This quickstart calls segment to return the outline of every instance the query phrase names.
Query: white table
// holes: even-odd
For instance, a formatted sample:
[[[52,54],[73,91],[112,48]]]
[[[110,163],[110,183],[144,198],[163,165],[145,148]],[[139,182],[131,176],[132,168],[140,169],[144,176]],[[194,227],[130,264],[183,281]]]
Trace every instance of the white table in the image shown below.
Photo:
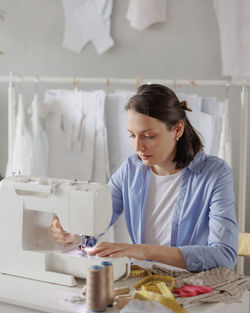
[[[81,291],[85,280],[79,280],[79,284],[75,287],[69,287],[48,283],[13,276],[2,274],[0,274],[0,313],[39,313],[43,312],[50,313],[69,313],[74,312],[82,313],[87,312],[87,310],[84,303],[80,304],[71,303],[70,300],[75,296],[81,296]],[[208,304],[204,304],[193,306],[186,310],[190,313],[214,313],[233,313],[237,312],[242,313],[249,313],[249,293],[247,292],[242,298],[242,303],[224,304],[225,303]],[[135,282],[138,281],[138,278],[128,279],[129,280],[115,282],[115,287],[128,286],[132,287]],[[111,308],[107,308],[105,312],[111,312],[116,313],[120,311],[116,307]]]

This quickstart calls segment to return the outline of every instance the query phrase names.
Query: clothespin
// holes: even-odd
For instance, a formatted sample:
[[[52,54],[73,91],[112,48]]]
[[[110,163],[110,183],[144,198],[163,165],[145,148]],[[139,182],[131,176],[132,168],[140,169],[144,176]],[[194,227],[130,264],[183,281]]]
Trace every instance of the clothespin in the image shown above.
[[[78,81],[74,76],[72,82],[72,87],[73,91],[77,91],[76,84],[77,86]]]
[[[196,87],[195,82],[194,80],[190,80],[190,84],[194,89]]]
[[[109,90],[110,82],[110,78],[108,77],[106,77],[106,91],[108,94]]]
[[[135,84],[136,90],[137,90],[140,84],[142,79],[141,78],[140,76],[136,76],[136,80]]]
[[[177,87],[182,87],[179,83],[178,85],[175,79],[173,81],[173,87],[174,91]]]

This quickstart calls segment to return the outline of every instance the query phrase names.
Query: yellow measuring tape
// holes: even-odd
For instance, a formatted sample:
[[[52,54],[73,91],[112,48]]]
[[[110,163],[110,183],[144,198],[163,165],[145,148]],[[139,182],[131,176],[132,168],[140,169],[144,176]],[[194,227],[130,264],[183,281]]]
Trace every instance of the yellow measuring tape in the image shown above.
[[[164,282],[170,290],[172,290],[174,286],[174,278],[170,276],[156,275],[150,275],[141,280],[134,285],[134,289],[139,290],[141,286],[148,286],[150,290],[150,286],[154,286],[158,283],[160,282]],[[157,286],[156,291],[158,288]],[[152,291],[151,289],[150,291]],[[148,291],[148,288],[147,289]]]
[[[187,313],[176,300],[171,291],[174,287],[174,278],[170,276],[155,275],[151,275],[144,278],[134,285],[134,289],[138,291],[134,294],[134,298],[137,298],[143,300],[156,301],[166,306],[172,310],[177,313]]]
[[[166,306],[172,310],[177,313],[187,313],[180,305],[180,304],[175,301],[177,300],[171,300],[162,295],[152,292],[145,290],[139,290],[141,291],[137,291],[134,295],[134,299],[135,298],[142,300],[145,300],[156,301]]]
[[[137,265],[131,265],[130,275],[129,276],[130,278],[139,277],[143,277],[152,275],[150,271],[143,268]]]

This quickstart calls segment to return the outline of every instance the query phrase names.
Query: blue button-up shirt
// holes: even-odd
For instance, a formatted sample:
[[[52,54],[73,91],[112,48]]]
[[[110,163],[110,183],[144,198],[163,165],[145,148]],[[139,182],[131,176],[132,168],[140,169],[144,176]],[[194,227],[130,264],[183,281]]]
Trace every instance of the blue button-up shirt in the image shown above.
[[[232,171],[228,165],[222,160],[217,157],[207,155],[201,150],[184,170],[181,183],[174,210],[171,235],[171,246],[180,248],[184,257],[187,267],[189,271],[201,271],[217,267],[225,267],[234,268],[237,260],[238,229],[235,211],[235,204]],[[111,226],[124,210],[127,227],[132,241],[137,244],[146,243],[143,239],[144,229],[145,202],[147,193],[150,169],[148,166],[143,165],[142,161],[138,159],[137,155],[131,155],[112,176],[109,183],[111,188],[113,203],[113,214]]]

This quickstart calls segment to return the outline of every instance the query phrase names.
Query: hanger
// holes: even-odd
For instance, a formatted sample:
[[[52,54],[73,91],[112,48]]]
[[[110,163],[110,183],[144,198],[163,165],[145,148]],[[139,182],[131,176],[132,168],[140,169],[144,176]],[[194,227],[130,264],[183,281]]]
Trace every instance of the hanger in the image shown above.
[[[173,81],[173,90],[176,91],[176,88],[179,88],[177,87],[181,88],[182,87],[179,83],[178,85],[175,79]]]

